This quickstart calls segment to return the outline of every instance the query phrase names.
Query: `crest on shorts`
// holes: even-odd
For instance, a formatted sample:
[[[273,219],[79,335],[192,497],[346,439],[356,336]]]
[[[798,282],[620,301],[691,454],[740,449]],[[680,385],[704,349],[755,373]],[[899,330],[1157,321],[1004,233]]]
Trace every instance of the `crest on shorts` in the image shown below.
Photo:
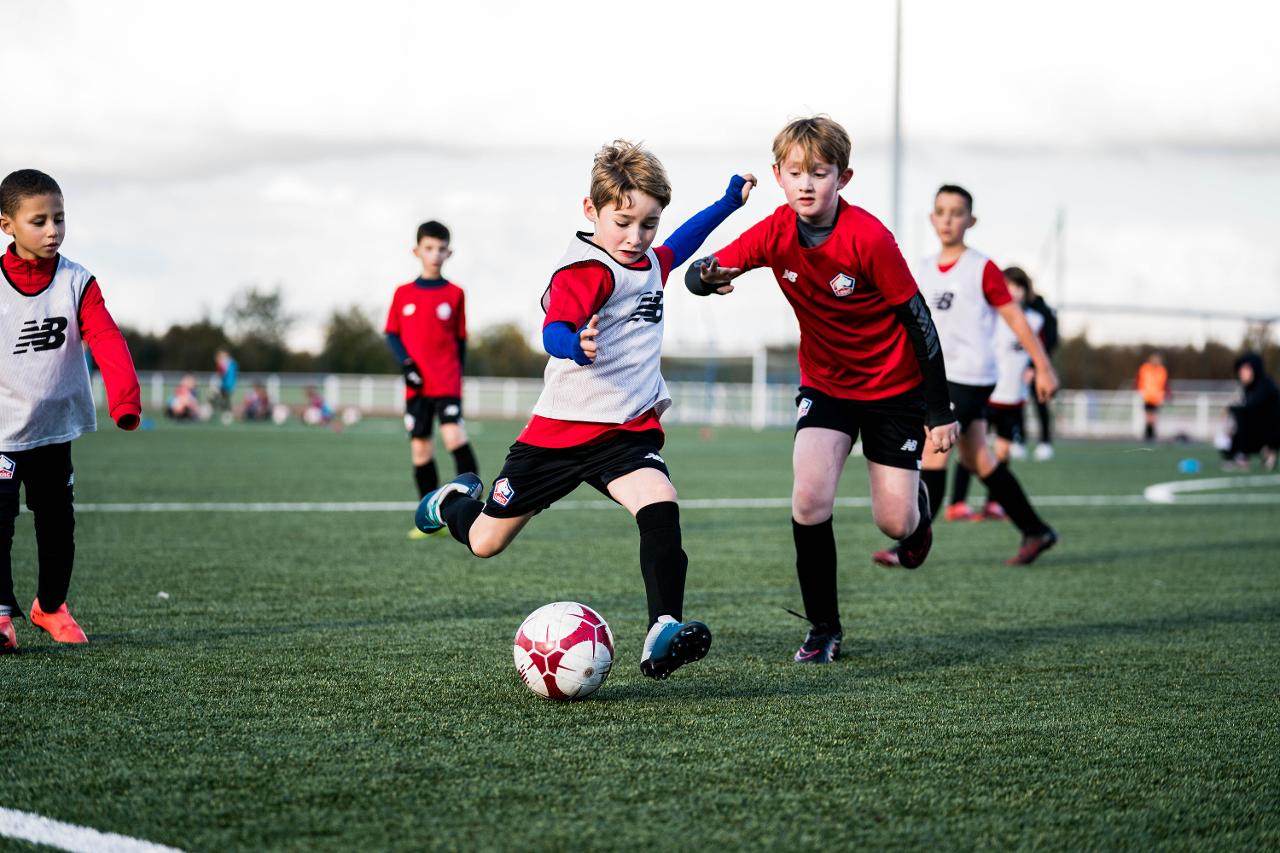
[[[4,455],[0,455],[0,480],[9,480],[13,479],[16,467],[16,463],[10,458]]]
[[[494,502],[501,506],[507,506],[514,496],[514,490],[511,485],[509,479],[504,477],[497,480],[494,484],[491,496]]]
[[[808,414],[812,406],[812,400],[808,398],[802,398],[798,406],[798,418],[803,418]]]
[[[843,298],[853,293],[855,288],[855,280],[853,277],[843,273],[839,273],[829,282],[834,294],[837,298]]]

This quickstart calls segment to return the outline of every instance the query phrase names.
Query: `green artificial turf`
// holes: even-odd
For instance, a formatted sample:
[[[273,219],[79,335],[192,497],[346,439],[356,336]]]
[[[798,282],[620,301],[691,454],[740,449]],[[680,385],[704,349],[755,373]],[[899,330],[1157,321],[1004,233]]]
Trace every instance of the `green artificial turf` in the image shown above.
[[[638,674],[645,611],[634,523],[622,509],[553,509],[536,519],[504,555],[480,562],[450,538],[407,541],[411,512],[80,512],[71,606],[92,640],[88,647],[60,647],[19,621],[20,656],[0,658],[0,806],[193,850],[328,849],[717,849],[1048,848],[1275,849],[1280,843],[1280,504],[1182,506],[1044,507],[1063,542],[1033,567],[1004,567],[1019,541],[1009,524],[938,524],[931,560],[917,573],[873,568],[868,554],[885,543],[863,507],[836,510],[846,651],[834,666],[804,668],[789,661],[806,627],[783,609],[799,607],[788,509],[684,509],[683,531],[690,562],[685,615],[707,621],[716,637],[708,658],[657,684]],[[74,444],[79,503],[206,501],[413,501],[407,444],[394,422],[367,421],[341,434],[288,426],[161,426],[153,432],[92,434]],[[591,700],[560,704],[538,699],[517,680],[511,656],[512,634],[529,610],[560,599],[583,600],[610,620],[618,646],[614,673]],[[675,427],[664,451],[683,499],[785,497],[790,493],[790,434]],[[1017,462],[1014,470],[1034,495],[1136,495],[1151,483],[1179,479],[1177,460],[1196,455],[1218,477],[1208,449],[1067,442],[1053,463]],[[485,476],[493,478],[518,424],[470,423]],[[30,514],[22,515],[13,552],[20,601],[35,594],[35,547]],[[865,466],[852,458],[840,494],[866,496]]]

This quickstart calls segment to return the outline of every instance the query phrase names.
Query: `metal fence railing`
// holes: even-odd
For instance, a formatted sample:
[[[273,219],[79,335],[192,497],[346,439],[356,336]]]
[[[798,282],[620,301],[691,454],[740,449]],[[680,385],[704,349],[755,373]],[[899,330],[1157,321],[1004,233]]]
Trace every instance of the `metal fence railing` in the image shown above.
[[[673,423],[786,428],[794,424],[796,387],[777,383],[672,382],[668,384],[674,403],[663,421]],[[262,383],[270,399],[299,412],[305,405],[307,387],[316,388],[335,411],[354,409],[364,416],[400,416],[403,412],[404,387],[399,375],[252,374],[241,374],[235,401],[236,411],[245,391],[255,383]],[[1144,416],[1142,401],[1135,391],[1065,390],[1051,404],[1057,434],[1066,437],[1120,438],[1141,436]],[[530,413],[543,385],[539,378],[468,377],[464,384],[464,410],[470,418],[523,419]],[[1210,441],[1221,427],[1224,407],[1236,401],[1236,395],[1218,390],[1175,394],[1160,412],[1160,434],[1167,437],[1182,435],[1194,440]],[[176,372],[154,372],[141,375],[144,409],[159,414],[184,374]],[[95,395],[101,405],[106,399],[99,375],[94,377]],[[207,398],[210,388],[207,375],[201,378],[200,392]]]

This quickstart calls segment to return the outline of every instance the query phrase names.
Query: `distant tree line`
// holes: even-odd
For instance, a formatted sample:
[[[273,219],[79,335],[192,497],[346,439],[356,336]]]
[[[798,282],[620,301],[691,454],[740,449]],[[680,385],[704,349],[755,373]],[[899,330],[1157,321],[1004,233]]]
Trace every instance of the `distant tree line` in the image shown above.
[[[281,289],[267,290],[251,287],[234,295],[220,318],[208,316],[190,323],[176,324],[161,333],[144,332],[127,326],[121,327],[138,370],[212,371],[216,352],[223,347],[232,353],[244,372],[313,372],[367,374],[395,374],[401,371],[386,345],[381,326],[365,309],[355,305],[334,310],[327,319],[322,347],[317,353],[289,349],[286,339],[297,318],[286,309]],[[504,324],[481,331],[468,340],[467,375],[540,376],[546,361],[545,354],[535,351],[515,324]]]
[[[219,321],[209,316],[188,324],[175,324],[161,334],[122,327],[138,370],[212,371],[216,350],[226,348],[235,356],[244,372],[323,372],[363,374],[392,374],[400,372],[386,345],[379,323],[358,305],[333,310],[327,321],[323,345],[318,353],[290,350],[285,340],[296,318],[286,310],[281,289],[265,290],[252,287],[234,295]],[[1238,348],[1211,341],[1203,347],[1093,344],[1083,335],[1065,339],[1054,358],[1064,388],[1131,388],[1139,364],[1153,351],[1161,352],[1172,380],[1231,380],[1233,360],[1246,348],[1261,352],[1272,375],[1280,375],[1280,350],[1266,328],[1252,328]],[[504,323],[473,334],[468,343],[467,376],[541,377],[547,356],[530,346],[519,326]],[[670,380],[750,382],[750,360],[728,358],[710,363],[681,358],[664,359],[664,370]],[[787,381],[796,362],[794,347],[770,350],[770,381]]]

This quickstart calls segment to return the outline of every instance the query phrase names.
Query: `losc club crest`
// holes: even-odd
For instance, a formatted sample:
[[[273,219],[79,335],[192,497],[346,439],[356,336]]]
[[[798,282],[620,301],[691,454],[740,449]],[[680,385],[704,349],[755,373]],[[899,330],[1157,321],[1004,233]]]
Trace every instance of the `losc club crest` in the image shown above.
[[[834,294],[838,298],[843,298],[853,293],[855,288],[855,279],[847,274],[840,273],[829,282]]]
[[[494,484],[492,492],[492,498],[494,502],[501,506],[507,506],[514,495],[514,490],[509,481],[506,477],[498,479]]]
[[[0,480],[10,480],[14,477],[16,466],[15,461],[4,455],[0,454]]]

